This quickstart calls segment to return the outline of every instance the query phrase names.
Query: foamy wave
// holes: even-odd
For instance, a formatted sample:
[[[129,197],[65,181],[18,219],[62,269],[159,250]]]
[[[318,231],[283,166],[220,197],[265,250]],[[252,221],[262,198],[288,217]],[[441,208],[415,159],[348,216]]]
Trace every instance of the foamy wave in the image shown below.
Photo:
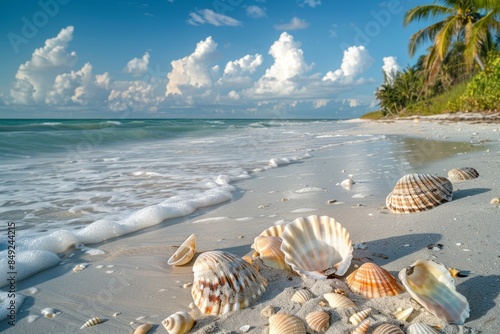
[[[106,124],[110,124],[119,126],[124,124],[119,121],[107,121]]]
[[[53,126],[62,125],[62,123],[60,122],[45,122],[38,124],[40,125],[49,126]],[[37,124],[31,124],[34,125],[39,125]]]

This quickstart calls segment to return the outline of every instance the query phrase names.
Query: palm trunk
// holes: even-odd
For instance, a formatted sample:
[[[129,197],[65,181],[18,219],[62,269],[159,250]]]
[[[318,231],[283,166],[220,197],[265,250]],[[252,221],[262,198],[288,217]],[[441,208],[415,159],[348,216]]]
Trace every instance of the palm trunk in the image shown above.
[[[476,54],[475,56],[474,54],[474,59],[481,69],[483,72],[485,68],[483,63],[479,56]]]

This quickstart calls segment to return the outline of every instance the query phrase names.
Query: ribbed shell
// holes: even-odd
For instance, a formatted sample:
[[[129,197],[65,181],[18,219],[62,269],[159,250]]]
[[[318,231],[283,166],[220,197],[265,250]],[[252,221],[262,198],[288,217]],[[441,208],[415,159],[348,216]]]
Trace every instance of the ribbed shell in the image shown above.
[[[345,281],[351,290],[352,291],[361,295],[369,299],[396,295],[405,291],[403,286],[397,282],[395,278],[387,271],[374,263],[369,263],[369,262],[362,265],[348,276]]]
[[[246,308],[259,298],[265,291],[268,283],[266,279],[254,268],[242,259],[233,254],[221,251],[210,251],[201,254],[196,260],[193,266],[194,278],[193,284],[191,292],[195,305],[205,314],[220,315],[230,312],[234,310]]]
[[[448,171],[448,179],[453,182],[458,182],[473,179],[474,179],[480,176],[477,170],[471,167],[463,167],[461,168],[455,168]]]
[[[101,318],[99,317],[95,317],[90,319],[83,324],[80,329],[91,327],[102,323],[105,321]]]
[[[190,314],[184,311],[180,311],[171,315],[165,319],[161,322],[169,334],[184,334],[189,332],[194,325],[194,321]]]
[[[452,200],[453,187],[450,181],[446,178],[429,174],[409,174],[402,177],[396,184],[392,192],[387,196],[386,201],[387,208],[394,213],[410,213],[423,211],[431,209],[441,204]]]
[[[351,333],[352,334],[362,334],[367,333],[370,327],[370,321],[367,319],[366,319],[354,329]]]
[[[193,258],[196,250],[196,238],[194,234],[192,234],[185,240],[177,250],[169,259],[167,263],[171,265],[179,266],[188,263]]]
[[[422,323],[414,323],[410,325],[409,325],[407,329],[407,334],[440,334],[440,332],[434,328],[426,324]]]
[[[417,260],[413,265],[400,271],[399,277],[406,289],[415,300],[437,317],[450,323],[463,324],[465,319],[469,317],[470,309],[467,300],[463,295],[456,291],[454,281],[449,272],[444,266],[428,260]]]
[[[397,326],[393,324],[391,324],[386,323],[378,326],[373,332],[373,334],[404,334],[404,332]]]
[[[269,319],[269,334],[306,334],[305,326],[302,320],[296,316],[288,314],[276,314],[272,315]]]
[[[142,324],[136,328],[133,334],[146,334],[152,329],[153,325],[151,324],[145,323],[147,324]]]
[[[252,246],[256,251],[259,255],[265,265],[272,268],[277,269],[290,269],[290,267],[285,261],[285,254],[281,250],[282,239],[280,237],[266,236],[258,236],[254,239],[254,243]]]
[[[317,279],[326,279],[327,275],[334,273],[339,276],[344,275],[351,263],[353,249],[349,234],[343,226],[332,218],[327,216],[313,216],[298,218],[286,226],[282,236],[283,241],[281,248],[285,255],[285,260],[297,273]]]
[[[317,332],[323,332],[327,330],[329,328],[330,324],[330,316],[327,312],[323,311],[316,311],[308,314],[305,319],[309,327],[313,330]]]
[[[367,308],[367,309],[354,313],[349,319],[349,323],[351,323],[353,325],[357,325],[359,324],[371,314],[372,310],[371,308]]]
[[[355,308],[356,306],[352,300],[351,300],[347,297],[341,294],[335,293],[327,293],[322,296],[328,301],[330,307],[335,308]]]
[[[281,237],[286,225],[282,224],[278,224],[280,225],[275,225],[268,228],[261,233],[260,236],[268,236]]]
[[[298,290],[292,295],[291,300],[298,303],[302,305],[304,304],[311,299],[315,297],[314,296],[311,291],[305,289],[302,289]]]

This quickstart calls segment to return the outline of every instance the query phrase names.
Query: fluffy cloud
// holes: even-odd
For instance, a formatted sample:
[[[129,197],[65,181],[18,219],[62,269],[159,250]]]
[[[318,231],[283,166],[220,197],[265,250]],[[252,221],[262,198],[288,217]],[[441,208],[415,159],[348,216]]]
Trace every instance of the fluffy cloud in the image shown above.
[[[308,27],[309,23],[297,17],[293,17],[289,23],[282,24],[278,25],[275,25],[275,29],[278,30],[293,30],[304,29]]]
[[[323,78],[324,82],[328,80],[336,82],[338,81],[342,82],[349,83],[353,82],[354,77],[364,72],[370,67],[374,60],[369,54],[364,46],[352,46],[344,51],[342,63],[340,69],[333,71],[328,71]]]
[[[113,83],[113,88],[108,97],[108,105],[111,110],[116,111],[132,110],[143,111],[148,111],[152,112],[157,111],[158,107],[164,99],[158,86],[142,81],[118,81]]]
[[[382,70],[386,76],[387,80],[391,83],[393,82],[395,73],[402,70],[400,66],[399,66],[397,62],[397,58],[393,56],[389,56],[391,57],[384,57],[383,59],[383,63]]]
[[[135,58],[129,61],[126,66],[124,70],[127,73],[129,73],[135,76],[137,76],[146,73],[149,63],[150,56],[148,52],[146,52],[143,56],[142,58]]]
[[[192,25],[197,25],[210,24],[216,26],[239,26],[243,24],[240,21],[225,15],[217,13],[210,9],[203,9],[195,12],[192,12],[188,15],[190,16],[187,22]]]
[[[226,64],[224,71],[224,75],[228,75],[235,76],[240,75],[244,73],[251,73],[255,72],[258,67],[262,64],[263,60],[262,55],[258,54],[253,56],[247,55],[235,61],[231,61]]]
[[[256,18],[266,17],[266,12],[264,8],[259,7],[255,5],[251,5],[246,8],[246,13],[249,17]]]

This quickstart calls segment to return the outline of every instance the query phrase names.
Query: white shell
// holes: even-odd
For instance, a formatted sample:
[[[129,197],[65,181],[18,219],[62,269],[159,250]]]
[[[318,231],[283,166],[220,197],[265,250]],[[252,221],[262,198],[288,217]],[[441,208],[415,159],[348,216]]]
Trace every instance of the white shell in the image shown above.
[[[399,310],[393,313],[396,319],[402,321],[406,321],[413,311],[414,309],[411,307],[404,310]]]
[[[355,308],[356,306],[352,300],[351,300],[347,297],[341,294],[340,294],[332,292],[331,293],[327,293],[322,296],[328,301],[330,307],[335,308]]]
[[[54,317],[59,313],[52,308],[49,307],[42,309],[41,312],[44,316],[45,318],[49,318],[50,319]]]
[[[351,263],[353,249],[349,234],[343,226],[332,218],[327,216],[313,216],[298,218],[286,226],[282,236],[283,241],[281,248],[285,255],[285,260],[297,273],[317,279],[326,279],[329,274],[334,274],[338,276],[344,275]]]
[[[465,319],[469,317],[470,309],[466,298],[457,291],[454,285],[454,281],[448,270],[444,266],[428,260],[417,260],[414,264],[400,271],[399,277],[405,287],[412,297],[434,315],[450,323],[463,324]]]
[[[241,327],[240,326],[240,331],[242,331],[244,333],[248,332],[250,330],[251,326],[249,325],[245,325]]]
[[[258,236],[254,239],[254,243],[252,246],[256,251],[259,255],[264,264],[269,267],[276,269],[290,269],[290,267],[285,261],[285,254],[281,250],[282,239],[280,237],[270,236]]]
[[[83,263],[76,265],[73,269],[72,271],[76,273],[80,272],[81,271],[87,267],[88,265],[88,263]]]
[[[194,325],[194,321],[190,314],[184,311],[180,311],[171,315],[165,319],[161,322],[164,327],[168,332],[170,334],[184,334],[189,332]]]
[[[98,317],[95,317],[90,319],[83,324],[80,329],[82,329],[90,327],[103,323],[104,321],[103,319]]]
[[[477,170],[471,167],[463,167],[461,168],[455,168],[448,171],[448,179],[453,182],[458,182],[473,179],[474,179],[480,176]]]
[[[372,310],[371,308],[368,308],[366,309],[353,314],[349,319],[349,323],[350,323],[353,325],[357,325],[359,324],[371,314]]]
[[[306,334],[305,326],[302,320],[296,316],[288,314],[276,314],[272,315],[269,319],[269,334]]]
[[[270,236],[281,237],[286,225],[282,224],[277,224],[279,225],[275,225],[268,228],[262,232],[261,232],[260,236]]]
[[[373,334],[404,334],[404,333],[400,328],[393,324],[385,323],[380,325],[373,331]]]
[[[262,309],[260,313],[260,315],[266,318],[268,318],[272,315],[276,313],[275,307],[271,305],[268,305]]]
[[[305,319],[307,324],[308,324],[311,329],[317,332],[323,332],[327,330],[329,328],[330,324],[330,316],[327,312],[323,311],[316,311],[308,314]]]
[[[311,291],[304,289],[299,289],[301,290],[297,290],[291,298],[291,300],[298,303],[302,305],[304,304],[311,299],[315,297],[314,296]]]
[[[146,324],[142,324],[136,328],[133,334],[146,334],[152,329],[153,325],[148,323],[144,323]]]
[[[422,323],[414,323],[410,325],[409,325],[407,329],[407,334],[440,334],[440,332],[434,328],[426,324]]]
[[[188,263],[194,257],[196,249],[196,238],[194,234],[192,234],[185,240],[173,255],[169,258],[167,264],[172,265],[179,266]]]

